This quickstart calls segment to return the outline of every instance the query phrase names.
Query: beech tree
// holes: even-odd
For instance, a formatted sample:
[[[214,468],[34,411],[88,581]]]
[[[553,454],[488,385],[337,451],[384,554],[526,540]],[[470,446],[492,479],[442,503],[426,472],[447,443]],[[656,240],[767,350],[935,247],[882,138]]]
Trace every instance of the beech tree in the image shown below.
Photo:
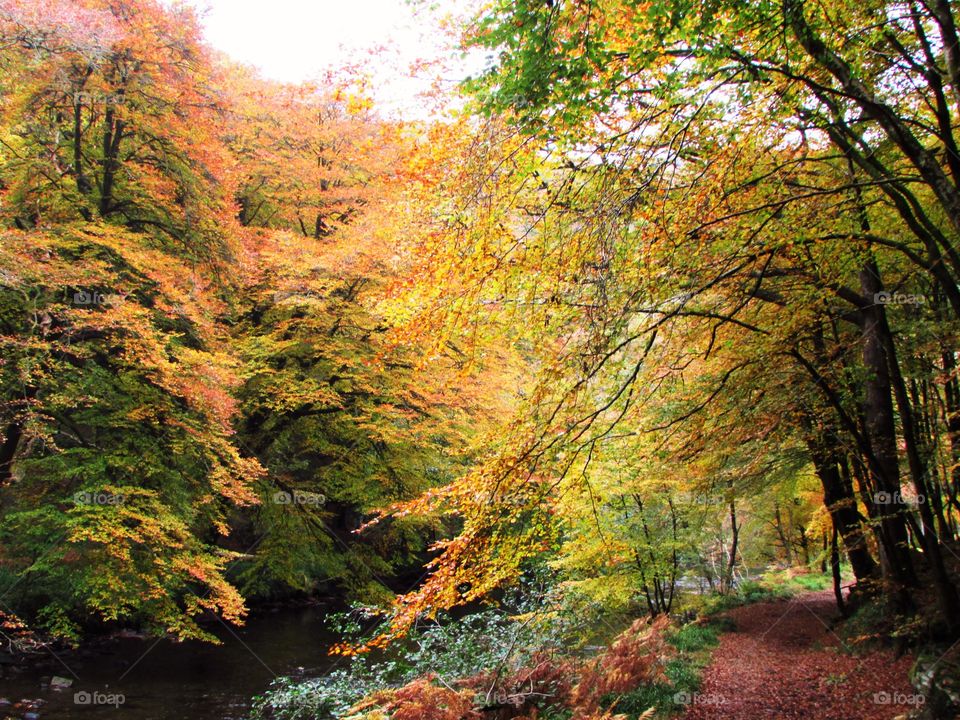
[[[519,490],[532,477],[588,481],[596,456],[621,433],[659,435],[671,461],[688,468],[704,454],[754,453],[731,480],[736,488],[763,459],[788,457],[774,439],[801,453],[822,484],[824,503],[865,593],[879,576],[896,611],[913,612],[922,581],[935,587],[941,624],[956,634],[957,591],[945,568],[955,535],[954,391],[957,276],[953,117],[957,89],[950,66],[956,34],[949,5],[872,3],[830,8],[789,1],[781,3],[496,3],[480,13],[465,39],[494,53],[489,70],[467,84],[489,121],[472,135],[470,159],[443,175],[441,202],[424,201],[435,228],[415,245],[435,279],[427,321],[475,329],[522,318],[519,333],[543,347],[539,381],[505,443],[464,483],[486,482],[493,496]],[[536,547],[535,520],[516,528],[497,520],[495,511],[459,503],[454,508],[472,520],[460,537],[446,545],[427,586],[400,606],[398,629],[424,608],[468,600],[504,580],[501,534],[512,530],[520,547]],[[515,571],[532,552],[517,549],[508,556]],[[449,589],[455,584],[473,588],[462,597]]]
[[[192,12],[150,0],[94,1],[0,2],[0,450],[0,576],[8,604],[34,627],[75,641],[86,628],[135,625],[156,636],[214,639],[196,620],[204,612],[242,623],[248,598],[324,592],[384,602],[398,576],[419,570],[430,538],[446,532],[443,522],[411,518],[363,538],[352,533],[374,508],[451,480],[471,455],[475,435],[504,403],[499,381],[508,371],[487,372],[452,351],[431,355],[415,336],[394,336],[376,300],[401,268],[378,223],[400,202],[398,164],[411,150],[403,127],[377,118],[360,86],[342,73],[322,84],[291,86],[269,82],[218,58],[202,41]]]

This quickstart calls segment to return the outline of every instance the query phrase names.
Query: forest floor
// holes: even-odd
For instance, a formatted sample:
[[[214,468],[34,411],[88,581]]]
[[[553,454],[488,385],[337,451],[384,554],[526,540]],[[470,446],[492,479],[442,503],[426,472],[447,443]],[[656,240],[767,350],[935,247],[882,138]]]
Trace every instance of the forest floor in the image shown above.
[[[803,594],[787,600],[759,603],[730,610],[722,614],[732,620],[736,629],[723,635],[704,674],[700,692],[684,699],[689,705],[683,720],[749,720],[802,718],[806,720],[890,720],[907,715],[923,702],[909,682],[908,674],[913,658],[907,655],[898,658],[887,649],[855,652],[832,630],[831,623],[838,615],[832,592],[828,590]]]

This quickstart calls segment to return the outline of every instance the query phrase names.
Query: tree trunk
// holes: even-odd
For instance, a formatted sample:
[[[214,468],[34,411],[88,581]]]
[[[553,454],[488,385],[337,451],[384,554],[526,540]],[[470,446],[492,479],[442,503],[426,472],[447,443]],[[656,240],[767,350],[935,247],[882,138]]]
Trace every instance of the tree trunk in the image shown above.
[[[825,506],[829,513],[833,524],[838,530],[855,576],[858,583],[877,577],[878,567],[867,545],[852,483],[842,472],[843,451],[836,433],[828,427],[816,435],[809,418],[807,424],[808,433],[807,444],[815,470],[823,489]]]
[[[103,217],[108,216],[114,209],[113,199],[116,179],[116,175],[120,168],[119,154],[121,142],[124,136],[125,125],[123,120],[115,117],[115,112],[112,105],[108,105],[105,115],[105,128],[102,145],[103,159],[103,173],[100,191],[99,213]]]
[[[792,567],[794,563],[791,545],[783,529],[782,517],[779,502],[775,502],[775,527],[782,546],[784,550],[785,556],[788,566]]]
[[[729,502],[729,510],[732,530],[731,543],[726,571],[726,586],[728,590],[732,589],[736,561],[738,548],[739,532],[740,528],[737,521],[735,501],[732,491],[732,482],[730,488],[731,494]]]
[[[836,526],[833,526],[830,556],[834,593],[838,609],[843,617],[847,617],[847,612],[843,598],[841,577],[840,558],[838,547],[838,531]]]
[[[884,554],[892,579],[900,586],[916,586],[917,579],[909,553],[905,514],[905,508],[896,502],[900,492],[900,479],[897,443],[888,359],[883,340],[883,306],[876,302],[877,295],[883,291],[878,268],[871,259],[865,263],[860,272],[861,292],[867,305],[859,315],[862,335],[862,358],[867,374],[864,391],[863,412],[867,438],[873,461],[870,466],[876,492],[873,502],[878,511]]]
[[[0,446],[0,489],[8,484],[13,478],[13,462],[22,437],[23,426],[18,422],[12,422],[8,426],[4,434],[4,441],[2,446]]]
[[[960,635],[960,597],[947,572],[932,508],[931,492],[927,478],[927,471],[920,449],[913,409],[900,368],[893,337],[886,319],[884,309],[879,307],[880,324],[877,330],[881,333],[890,373],[890,378],[900,415],[907,458],[918,499],[918,506],[921,523],[919,540],[931,572],[940,610],[951,636]],[[897,493],[892,500],[903,512],[908,512],[898,487]]]

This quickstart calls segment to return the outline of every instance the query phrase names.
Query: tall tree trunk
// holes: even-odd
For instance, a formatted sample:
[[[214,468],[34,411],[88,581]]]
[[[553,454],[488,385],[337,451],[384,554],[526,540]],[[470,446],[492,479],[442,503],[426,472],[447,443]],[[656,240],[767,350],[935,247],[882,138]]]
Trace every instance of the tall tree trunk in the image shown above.
[[[843,617],[847,617],[847,610],[843,598],[840,563],[840,556],[838,548],[838,530],[836,526],[833,526],[830,556],[832,575],[834,593],[838,609]]]
[[[956,511],[960,511],[960,381],[957,376],[957,368],[955,352],[944,349],[941,354],[941,359],[945,377],[944,392],[948,442],[950,447],[951,466],[948,484],[948,499]]]
[[[838,530],[855,576],[858,583],[877,577],[878,567],[868,547],[852,486],[841,472],[842,450],[837,437],[832,431],[828,430],[819,437],[808,437],[807,443],[816,472],[824,492],[824,503],[831,517],[833,524]]]
[[[862,358],[867,374],[864,384],[863,412],[866,429],[866,437],[873,458],[870,467],[877,492],[873,499],[880,518],[880,529],[885,559],[892,579],[900,586],[916,586],[917,580],[909,552],[904,505],[896,502],[900,492],[900,475],[889,366],[883,338],[884,319],[882,306],[875,301],[883,290],[878,267],[869,259],[860,271],[861,292],[866,305],[859,315],[862,337]]]
[[[806,534],[806,530],[803,525],[799,525],[798,528],[800,547],[804,566],[809,566],[810,562],[809,551],[809,540]]]
[[[733,494],[733,490],[732,483],[727,483],[730,490],[729,512],[731,523],[731,543],[725,575],[726,581],[726,586],[728,590],[732,589],[738,549],[739,534],[740,526],[738,525],[735,501]]]
[[[4,441],[0,449],[0,489],[8,484],[13,478],[13,464],[22,436],[23,428],[21,423],[14,421],[9,424],[4,434]]]
[[[678,540],[677,529],[678,531],[678,520],[676,510],[672,498],[668,498],[668,505],[670,510],[672,534],[672,547],[670,576],[668,582],[669,595],[664,609],[665,613],[671,612],[676,590],[676,582],[679,571]]]
[[[102,162],[103,172],[100,190],[99,212],[102,217],[108,216],[114,209],[114,196],[116,176],[121,166],[119,159],[119,154],[121,142],[124,137],[125,128],[124,121],[116,117],[113,105],[109,104],[105,113],[105,122],[106,128],[104,132],[102,147],[103,158]]]
[[[936,0],[926,6],[931,8],[939,26],[944,52],[945,65],[957,105],[960,107],[960,47],[955,19],[953,17],[952,11],[949,0]]]
[[[793,555],[791,545],[784,531],[781,512],[779,502],[775,502],[775,525],[777,533],[784,551],[785,557],[789,567],[794,565]]]
[[[908,463],[919,502],[918,506],[921,523],[919,540],[924,550],[924,555],[930,568],[940,610],[951,636],[960,635],[960,597],[947,572],[933,514],[930,485],[927,481],[927,470],[919,446],[919,440],[912,406],[900,368],[893,337],[887,321],[884,309],[880,306],[878,330],[881,334],[889,368],[890,380],[899,409]],[[893,500],[903,511],[908,512],[898,490]]]

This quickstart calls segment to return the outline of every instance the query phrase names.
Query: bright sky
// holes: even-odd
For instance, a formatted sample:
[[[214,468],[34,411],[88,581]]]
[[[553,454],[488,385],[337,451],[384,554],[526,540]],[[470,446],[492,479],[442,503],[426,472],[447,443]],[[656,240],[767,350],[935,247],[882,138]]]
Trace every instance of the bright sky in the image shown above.
[[[403,77],[412,60],[436,57],[442,52],[438,13],[425,9],[425,3],[418,2],[419,11],[403,0],[185,0],[199,10],[207,41],[240,62],[258,67],[264,76],[278,80],[296,82],[319,77],[326,69],[344,64],[351,59],[363,57],[376,78],[377,96],[382,103],[401,109],[416,104],[410,97],[418,91],[417,83]],[[374,68],[363,52],[385,44],[392,48]],[[462,4],[462,0],[437,3],[452,8]]]

